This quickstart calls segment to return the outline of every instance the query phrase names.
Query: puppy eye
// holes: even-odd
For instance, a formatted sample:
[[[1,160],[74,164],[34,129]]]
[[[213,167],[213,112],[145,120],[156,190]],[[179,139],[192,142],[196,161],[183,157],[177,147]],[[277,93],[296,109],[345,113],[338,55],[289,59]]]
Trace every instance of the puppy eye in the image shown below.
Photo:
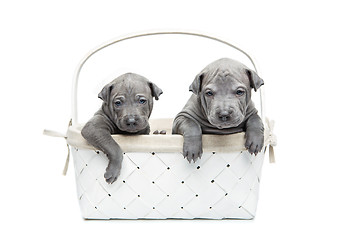
[[[244,94],[245,92],[242,90],[238,90],[237,89],[236,94],[240,96]]]
[[[140,104],[144,104],[148,101],[145,99],[140,99],[139,102]]]
[[[118,100],[116,102],[115,100],[115,104],[117,107],[121,106],[121,102],[122,101]]]
[[[205,94],[208,96],[213,96],[214,95],[212,91],[207,91]]]

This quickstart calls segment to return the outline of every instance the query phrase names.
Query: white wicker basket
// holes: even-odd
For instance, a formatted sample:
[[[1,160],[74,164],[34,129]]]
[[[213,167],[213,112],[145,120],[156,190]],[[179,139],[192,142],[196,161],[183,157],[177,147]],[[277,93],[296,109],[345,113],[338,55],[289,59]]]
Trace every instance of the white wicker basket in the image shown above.
[[[262,166],[267,145],[272,150],[275,140],[272,131],[272,124],[265,122],[265,147],[257,156],[249,154],[244,147],[244,133],[225,135],[203,135],[203,148],[204,152],[202,158],[195,163],[189,164],[182,155],[183,139],[181,135],[171,135],[172,119],[157,119],[149,121],[152,129],[167,129],[167,135],[113,136],[122,148],[124,152],[123,166],[118,180],[110,185],[106,183],[103,176],[108,162],[106,156],[89,145],[80,133],[81,127],[77,121],[77,86],[80,71],[85,62],[94,54],[100,50],[115,43],[134,38],[151,35],[176,34],[183,34],[208,38],[228,45],[245,54],[257,69],[251,57],[240,49],[220,39],[197,33],[181,32],[154,32],[128,36],[114,40],[105,44],[89,53],[80,64],[76,72],[73,84],[72,121],[65,136],[68,146],[70,145],[74,162],[78,197],[82,214],[85,219],[211,219],[253,219],[255,215],[259,192],[259,186]],[[47,135],[62,135],[47,131]],[[264,112],[261,105],[262,118]]]

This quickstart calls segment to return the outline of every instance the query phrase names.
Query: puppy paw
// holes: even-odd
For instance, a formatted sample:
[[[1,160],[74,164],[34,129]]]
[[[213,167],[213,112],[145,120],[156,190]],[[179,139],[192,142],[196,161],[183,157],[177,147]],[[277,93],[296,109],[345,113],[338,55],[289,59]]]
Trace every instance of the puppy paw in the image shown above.
[[[263,147],[264,143],[264,135],[262,132],[258,131],[248,131],[245,136],[246,137],[245,148],[250,152],[248,153],[253,154],[257,155],[260,152]]]
[[[120,174],[120,172],[121,166],[120,161],[111,161],[106,169],[106,171],[104,175],[104,177],[107,183],[110,184],[114,183],[117,179]]]
[[[193,137],[184,137],[183,151],[183,155],[189,162],[190,164],[193,159],[194,163],[195,163],[198,158],[201,158],[203,152],[202,147],[202,141],[201,136],[195,136]]]

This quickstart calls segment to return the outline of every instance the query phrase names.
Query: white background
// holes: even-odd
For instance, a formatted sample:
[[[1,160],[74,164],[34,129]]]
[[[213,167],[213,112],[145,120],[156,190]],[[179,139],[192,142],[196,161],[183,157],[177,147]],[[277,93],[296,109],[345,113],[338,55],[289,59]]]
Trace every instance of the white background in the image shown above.
[[[269,239],[324,239],[329,237],[345,239],[359,239],[360,214],[359,99],[360,36],[359,32],[360,10],[355,1],[184,1],[35,1],[1,1],[0,6],[1,37],[0,41],[1,117],[2,161],[0,179],[1,239],[18,239],[22,238],[53,239],[77,238],[88,239]],[[77,202],[72,163],[66,178],[61,175],[66,153],[65,140],[42,136],[42,129],[47,128],[65,132],[70,116],[71,81],[76,66],[87,52],[105,41],[127,33],[168,28],[200,31],[231,40],[257,59],[266,88],[267,116],[276,120],[275,132],[278,137],[278,145],[275,150],[277,164],[264,163],[257,217],[251,221],[83,221]],[[178,61],[176,54],[163,65],[154,64],[162,57],[152,53],[153,61],[132,64],[116,70],[137,71],[163,88],[164,94],[156,104],[153,116],[172,117],[190,96],[186,89],[197,72],[214,59],[210,57],[199,64],[191,53],[198,50],[185,39],[180,49],[185,49]],[[95,97],[81,102],[85,107],[97,108],[100,103],[96,96],[99,87],[115,70],[92,76],[100,81],[90,87],[81,86]],[[168,55],[177,46],[162,44]],[[93,115],[92,110],[85,113],[84,117]],[[207,47],[207,52],[216,51],[211,47]],[[172,86],[168,81],[183,87]]]

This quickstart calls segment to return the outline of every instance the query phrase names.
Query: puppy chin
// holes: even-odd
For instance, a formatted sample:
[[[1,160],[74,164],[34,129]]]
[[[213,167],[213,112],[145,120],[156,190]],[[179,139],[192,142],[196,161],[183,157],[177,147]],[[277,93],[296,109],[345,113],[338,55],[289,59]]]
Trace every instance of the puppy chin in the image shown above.
[[[236,121],[224,121],[226,122],[216,120],[211,118],[209,120],[210,124],[219,129],[223,129],[236,127],[240,125],[243,119],[244,118],[237,118]]]
[[[138,123],[135,125],[128,126],[125,124],[117,124],[117,127],[122,131],[130,133],[134,133],[144,130],[147,126],[148,125],[145,121],[144,123]]]
[[[140,128],[131,127],[128,127],[124,128],[119,128],[120,130],[126,132],[131,133],[135,133],[140,131],[144,129],[145,128],[138,129]]]
[[[231,128],[234,127],[238,126],[237,124],[223,123],[219,123],[217,124],[211,124],[214,126],[219,129]]]

